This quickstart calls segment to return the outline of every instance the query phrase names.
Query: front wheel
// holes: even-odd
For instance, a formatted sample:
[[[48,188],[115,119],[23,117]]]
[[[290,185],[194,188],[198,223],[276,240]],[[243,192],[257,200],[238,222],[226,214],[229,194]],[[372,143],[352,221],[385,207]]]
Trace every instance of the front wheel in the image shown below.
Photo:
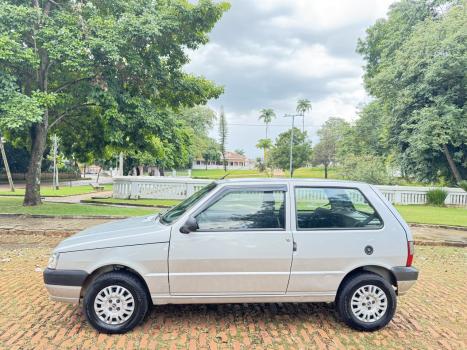
[[[97,331],[105,333],[124,333],[132,329],[142,322],[148,310],[148,298],[144,287],[137,277],[129,273],[123,272],[112,272],[106,273],[98,277],[89,287],[84,297],[83,305],[85,314],[88,321]]]
[[[336,305],[338,313],[345,323],[354,329],[365,331],[375,331],[387,325],[393,317],[396,309],[397,300],[395,292],[391,284],[379,275],[368,273],[362,273],[345,282],[336,299]]]

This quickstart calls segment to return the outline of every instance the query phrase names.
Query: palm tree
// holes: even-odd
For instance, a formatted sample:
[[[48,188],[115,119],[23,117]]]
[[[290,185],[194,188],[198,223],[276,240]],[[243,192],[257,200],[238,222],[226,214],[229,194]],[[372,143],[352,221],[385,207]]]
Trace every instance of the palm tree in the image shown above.
[[[270,139],[264,138],[266,139],[260,139],[257,144],[256,147],[263,150],[264,158],[265,163],[266,163],[267,151],[272,146],[272,142]]]
[[[262,109],[259,118],[259,120],[263,120],[263,121],[266,125],[266,139],[268,139],[268,127],[271,122],[276,116],[275,111],[274,113],[273,109],[268,108],[270,109]]]
[[[306,112],[311,111],[312,107],[311,101],[307,99],[299,99],[297,102],[296,112],[300,115],[302,116],[302,132],[304,132],[304,116]]]

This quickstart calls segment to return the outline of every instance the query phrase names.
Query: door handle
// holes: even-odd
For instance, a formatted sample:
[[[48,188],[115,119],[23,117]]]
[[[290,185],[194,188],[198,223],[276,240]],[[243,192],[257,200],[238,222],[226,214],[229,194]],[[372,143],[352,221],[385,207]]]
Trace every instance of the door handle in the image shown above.
[[[294,240],[293,245],[293,251],[296,252],[297,250],[297,244]]]

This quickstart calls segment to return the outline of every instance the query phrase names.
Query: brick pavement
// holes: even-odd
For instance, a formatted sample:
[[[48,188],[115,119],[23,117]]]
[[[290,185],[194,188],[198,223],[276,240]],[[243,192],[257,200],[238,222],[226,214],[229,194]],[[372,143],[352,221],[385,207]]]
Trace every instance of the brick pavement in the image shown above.
[[[142,325],[126,335],[110,336],[97,333],[86,324],[80,307],[49,301],[42,280],[42,274],[37,268],[45,266],[49,253],[61,238],[41,235],[8,235],[0,235],[0,349],[47,349],[51,348],[78,349],[137,349],[343,349],[467,349],[467,310],[464,305],[467,298],[466,276],[467,261],[465,248],[443,247],[417,247],[415,264],[421,271],[420,281],[407,295],[400,298],[395,318],[385,329],[374,333],[362,333],[351,330],[338,321],[331,304],[276,304],[178,305],[156,306]]]

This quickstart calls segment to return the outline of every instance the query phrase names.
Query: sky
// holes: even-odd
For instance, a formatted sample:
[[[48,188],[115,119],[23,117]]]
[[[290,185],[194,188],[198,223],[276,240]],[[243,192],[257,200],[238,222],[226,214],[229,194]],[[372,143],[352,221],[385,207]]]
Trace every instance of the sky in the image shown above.
[[[186,68],[187,72],[202,75],[224,87],[224,94],[219,98],[207,104],[218,112],[223,105],[228,124],[227,150],[243,149],[249,158],[260,156],[262,152],[255,147],[258,140],[265,137],[265,125],[257,119],[262,108],[273,108],[277,116],[269,128],[269,137],[273,139],[291,127],[291,118],[285,118],[284,114],[295,113],[297,99],[306,98],[312,102],[312,111],[305,116],[305,128],[314,144],[318,141],[316,131],[330,117],[340,117],[351,122],[357,118],[358,109],[370,100],[363,87],[363,59],[355,51],[358,38],[364,37],[366,28],[385,15],[392,0],[230,0],[231,8],[216,25],[210,35],[210,42],[194,52],[190,52],[191,62]],[[219,126],[215,125],[210,135],[217,139]],[[301,127],[301,118],[295,122]]]

